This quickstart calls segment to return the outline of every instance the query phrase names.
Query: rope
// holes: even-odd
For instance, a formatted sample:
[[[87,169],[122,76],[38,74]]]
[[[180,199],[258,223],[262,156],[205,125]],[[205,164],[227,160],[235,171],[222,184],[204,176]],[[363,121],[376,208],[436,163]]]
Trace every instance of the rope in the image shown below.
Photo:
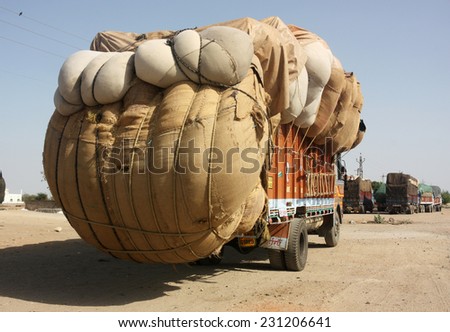
[[[97,180],[100,187],[100,191],[103,204],[104,205],[107,218],[110,225],[112,225],[112,219],[110,210],[109,206],[106,201],[105,193],[103,189],[103,183],[101,178],[100,165],[100,160],[105,160],[99,156],[100,149],[99,140],[99,135],[98,122],[96,122],[95,139],[95,147],[96,163],[97,165],[96,170]],[[113,229],[113,232],[116,239],[120,245],[123,249],[125,248],[122,242],[115,229]],[[67,211],[65,215],[68,215]],[[128,258],[132,259],[132,257]]]
[[[127,226],[123,226],[111,224],[107,224],[96,221],[88,220],[81,218],[75,216],[67,212],[66,211],[66,215],[71,219],[76,221],[76,222],[88,224],[111,229],[118,230],[126,232],[133,232],[148,235],[154,236],[171,237],[182,237],[202,235],[206,234],[212,231],[212,229],[205,229],[197,232],[187,233],[168,233],[157,231],[151,231],[138,228],[132,228]]]
[[[173,165],[174,166],[172,187],[173,193],[173,211],[175,218],[175,222],[177,229],[178,233],[181,234],[181,230],[180,223],[178,216],[177,205],[177,197],[176,193],[177,193],[176,181],[178,172],[176,170],[179,160],[180,144],[188,116],[192,108],[192,106],[200,89],[200,87],[198,84],[197,89],[191,99],[189,106],[187,108],[179,133],[179,135],[176,141],[176,145],[175,149]],[[199,257],[192,249],[188,243],[187,245],[185,238],[182,236],[182,240],[187,249],[188,246],[190,251],[194,256]]]
[[[132,49],[134,46],[142,41],[147,39],[147,36],[144,34],[142,34],[136,37],[134,42],[128,44],[116,51],[119,52],[123,52]]]

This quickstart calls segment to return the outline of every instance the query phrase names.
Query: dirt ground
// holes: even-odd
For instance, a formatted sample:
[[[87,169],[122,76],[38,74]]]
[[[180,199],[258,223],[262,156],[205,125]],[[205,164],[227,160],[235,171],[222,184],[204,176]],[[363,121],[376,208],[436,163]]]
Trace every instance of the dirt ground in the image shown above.
[[[323,239],[310,235],[307,267],[301,272],[274,271],[270,268],[266,252],[260,248],[244,256],[228,246],[225,250],[225,258],[219,266],[161,265],[149,265],[117,260],[96,250],[80,239],[62,215],[18,210],[0,210],[0,311],[8,312],[53,311],[152,311],[157,312],[180,311],[235,311],[331,311],[335,312],[402,311],[450,311],[450,208],[440,212],[409,215],[380,215],[386,222],[379,224],[373,223],[375,214],[345,215],[339,245],[334,248],[325,248]]]

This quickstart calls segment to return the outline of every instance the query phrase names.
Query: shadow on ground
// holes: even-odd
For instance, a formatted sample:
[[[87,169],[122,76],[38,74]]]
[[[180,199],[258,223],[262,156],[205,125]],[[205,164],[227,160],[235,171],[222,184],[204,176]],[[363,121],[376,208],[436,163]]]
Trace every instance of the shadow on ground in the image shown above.
[[[245,256],[228,247],[225,250],[225,257],[220,265],[210,266],[192,266],[188,264],[169,265],[155,264],[142,264],[120,260],[114,258],[101,252],[78,239],[51,242],[0,249],[0,296],[50,304],[85,306],[113,306],[154,299],[163,296],[169,292],[179,289],[183,282],[192,281],[211,283],[214,276],[229,271],[247,271],[251,273],[254,269],[270,269],[266,251],[258,249]]]
[[[185,282],[192,281],[207,283],[215,283],[214,276],[232,271],[239,271],[247,273],[255,273],[259,271],[273,271],[269,263],[266,250],[258,248],[245,255],[239,253],[231,247],[225,246],[224,258],[219,265],[209,266],[203,266],[184,264],[172,265],[154,264],[142,264],[116,259],[97,250],[79,239],[50,242],[0,249],[0,296],[41,303],[74,306],[118,306],[135,302],[155,299],[164,296],[168,293],[180,289]],[[323,248],[323,245],[310,243],[310,248]]]

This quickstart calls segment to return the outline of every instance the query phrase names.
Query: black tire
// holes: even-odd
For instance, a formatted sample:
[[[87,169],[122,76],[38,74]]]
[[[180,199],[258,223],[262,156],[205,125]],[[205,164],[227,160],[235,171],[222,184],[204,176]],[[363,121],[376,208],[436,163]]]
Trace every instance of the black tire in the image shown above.
[[[279,250],[275,250],[269,249],[268,252],[269,259],[270,265],[273,269],[280,270],[286,270],[286,266],[284,252]]]
[[[287,270],[294,271],[302,271],[306,265],[308,249],[308,236],[306,223],[304,219],[298,219],[296,218],[291,220],[290,229],[288,243],[288,249],[284,253],[285,262]]]
[[[326,226],[326,230],[324,234],[324,236],[325,242],[328,247],[334,247],[338,245],[340,234],[341,217],[339,211],[335,209],[332,221],[328,221],[328,225]]]

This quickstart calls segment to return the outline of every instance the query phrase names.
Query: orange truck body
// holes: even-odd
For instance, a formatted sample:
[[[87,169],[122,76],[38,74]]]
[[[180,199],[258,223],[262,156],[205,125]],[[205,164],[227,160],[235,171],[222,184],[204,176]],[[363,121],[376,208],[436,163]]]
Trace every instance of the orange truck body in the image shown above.
[[[303,219],[307,225],[308,234],[316,234],[320,236],[324,236],[321,232],[321,226],[327,221],[331,222],[337,216],[342,224],[343,201],[344,195],[344,181],[340,179],[338,169],[339,155],[334,153],[331,144],[316,147],[313,140],[302,135],[301,130],[291,124],[279,126],[273,138],[273,145],[270,157],[270,168],[267,172],[267,179],[266,188],[268,196],[268,226],[270,234],[270,240],[261,243],[261,247],[277,250],[286,250],[289,236],[289,224],[295,218]],[[245,235],[241,239],[241,243],[246,243],[250,246],[249,238]]]

